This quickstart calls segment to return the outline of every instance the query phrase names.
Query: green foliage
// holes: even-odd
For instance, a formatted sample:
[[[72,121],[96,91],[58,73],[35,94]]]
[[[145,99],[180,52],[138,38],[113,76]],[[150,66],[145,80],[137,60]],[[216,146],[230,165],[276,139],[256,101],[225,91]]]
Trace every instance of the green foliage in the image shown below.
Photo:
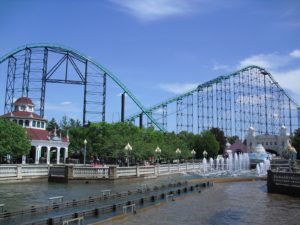
[[[227,137],[228,142],[232,145],[233,143],[234,145],[235,141],[239,139],[239,137],[235,135],[236,136],[233,136]]]
[[[203,152],[204,150],[208,153],[207,157],[216,157],[218,154],[219,148],[219,144],[215,137],[212,133],[211,131],[204,131],[196,138],[195,147],[196,155],[197,157],[201,157],[203,156]]]
[[[159,131],[155,131],[153,127],[142,129],[128,123],[116,123],[110,124],[105,122],[97,123],[90,123],[89,126],[84,127],[76,126],[68,126],[69,122],[67,117],[64,117],[60,124],[62,128],[68,127],[70,135],[70,143],[69,148],[71,155],[80,152],[84,147],[84,139],[87,139],[87,154],[97,156],[104,159],[115,162],[119,160],[124,160],[128,155],[124,148],[127,143],[130,143],[133,149],[130,154],[130,162],[140,162],[144,160],[149,160],[158,157],[155,152],[156,147],[160,147],[161,151],[159,157],[161,161],[171,161],[178,158],[175,152],[178,147],[181,150],[180,159],[184,160],[192,158],[191,150],[194,149],[196,152],[196,158],[202,158],[202,151],[207,150],[209,158],[217,156],[220,146],[213,133],[208,131],[204,132],[200,135],[196,135],[192,133],[184,132],[177,134],[173,132],[165,133]],[[224,146],[226,142],[223,131],[222,131],[217,128],[211,129],[221,141]]]
[[[0,119],[0,156],[5,156],[3,155],[9,154],[13,156],[17,156],[26,155],[28,154],[31,146],[30,141],[27,136],[26,131],[25,129],[18,125],[16,123],[6,119]]]
[[[48,131],[52,131],[52,133],[55,129],[55,127],[58,131],[59,127],[59,126],[56,121],[55,118],[52,118],[47,124],[47,129]]]
[[[153,128],[141,129],[129,123],[117,123],[111,124],[104,122],[99,123],[92,123],[86,127],[76,127],[70,128],[70,144],[69,146],[70,154],[74,154],[80,152],[84,147],[84,139],[87,139],[87,154],[97,156],[111,161],[124,160],[128,153],[123,149],[128,142],[133,148],[130,154],[130,162],[140,162],[144,160],[148,160],[157,156],[155,152],[156,147],[159,146],[162,151],[160,155],[160,160],[172,160],[177,158],[175,152],[178,147],[181,151],[180,159],[186,159],[191,158],[191,153],[190,153],[194,146],[195,134],[183,132],[177,135],[174,133],[163,133],[159,131],[155,131]]]
[[[210,130],[213,135],[214,135],[216,139],[219,143],[219,147],[218,154],[223,154],[226,144],[226,138],[223,131],[221,129],[217,128],[211,128]]]
[[[295,130],[293,135],[292,138],[292,142],[293,148],[294,146],[297,151],[297,158],[300,159],[300,128],[299,128]]]

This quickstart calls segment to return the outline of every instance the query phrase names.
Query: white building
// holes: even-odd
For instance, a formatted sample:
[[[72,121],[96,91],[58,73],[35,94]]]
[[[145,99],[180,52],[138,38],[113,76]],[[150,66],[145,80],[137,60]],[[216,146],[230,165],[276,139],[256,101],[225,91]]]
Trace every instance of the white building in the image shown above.
[[[282,125],[280,128],[279,134],[277,135],[267,135],[269,134],[261,135],[256,135],[255,129],[252,127],[249,128],[248,133],[246,137],[247,148],[247,152],[253,152],[255,148],[258,144],[260,144],[265,148],[267,152],[274,153],[278,155],[282,155],[282,154],[285,150],[289,142],[290,136],[290,135],[287,131],[286,127]]]
[[[0,117],[9,119],[13,121],[21,126],[25,128],[28,135],[31,140],[31,149],[29,155],[22,157],[22,163],[26,162],[39,164],[40,163],[48,163],[46,164],[55,163],[64,163],[68,155],[69,137],[64,138],[58,137],[55,130],[53,133],[49,133],[46,129],[47,124],[47,120],[34,113],[34,104],[31,99],[25,97],[21,97],[15,101],[14,106],[14,111],[1,116]]]

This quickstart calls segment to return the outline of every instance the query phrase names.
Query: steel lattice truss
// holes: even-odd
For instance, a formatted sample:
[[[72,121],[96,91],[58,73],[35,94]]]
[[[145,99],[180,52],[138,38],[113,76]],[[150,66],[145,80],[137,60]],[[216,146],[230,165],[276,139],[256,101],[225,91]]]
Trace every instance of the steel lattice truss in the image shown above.
[[[177,132],[185,131],[197,133],[214,127],[218,127],[223,130],[226,136],[238,135],[242,139],[250,126],[254,127],[259,134],[276,134],[281,124],[289,127],[290,132],[299,127],[300,114],[298,105],[279,85],[265,69],[255,66],[250,66],[226,76],[222,76],[207,82],[188,92],[167,100],[147,109],[142,104],[133,94],[114,74],[92,59],[72,49],[56,45],[42,44],[22,46],[1,58],[0,64],[7,63],[7,76],[4,112],[12,112],[14,99],[23,96],[29,97],[35,102],[37,111],[40,115],[44,117],[45,105],[45,95],[48,83],[57,83],[83,85],[83,125],[90,121],[107,121],[107,94],[109,89],[108,82],[112,81],[124,93],[130,98],[140,112],[127,118],[125,121],[134,122],[138,119],[140,126],[153,126],[161,131],[173,130]],[[145,125],[143,119],[144,115],[147,119]],[[125,117],[122,113],[121,120]],[[124,112],[124,104],[121,108]]]
[[[46,88],[48,83],[57,83],[79,85],[83,85],[83,125],[90,121],[95,122],[106,121],[107,91],[107,78],[126,94],[132,101],[158,129],[165,131],[165,129],[147,112],[142,104],[133,94],[114,74],[92,59],[75,50],[60,45],[44,44],[35,44],[20,47],[9,53],[0,59],[0,64],[7,63],[7,81],[6,88],[4,113],[12,112],[14,99],[23,96],[31,98],[34,102],[36,106],[36,112],[43,117],[45,108],[45,98]]]
[[[146,110],[153,115],[157,113],[156,120],[169,131],[171,129],[165,124],[175,124],[172,129],[178,132],[185,131],[197,133],[209,129],[213,127],[217,127],[224,131],[226,136],[231,136],[236,135],[243,139],[246,132],[251,126],[255,128],[258,134],[277,134],[281,124],[289,127],[290,132],[299,127],[300,114],[298,105],[279,85],[265,69],[255,66],[250,66],[234,73],[211,80],[186,93],[167,100],[152,107]],[[134,121],[139,115],[139,113],[128,118],[127,121]]]

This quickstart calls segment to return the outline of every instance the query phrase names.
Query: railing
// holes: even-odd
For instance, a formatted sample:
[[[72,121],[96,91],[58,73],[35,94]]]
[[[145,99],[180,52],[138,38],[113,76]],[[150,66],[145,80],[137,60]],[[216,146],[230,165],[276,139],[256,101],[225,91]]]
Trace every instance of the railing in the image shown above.
[[[6,166],[0,166],[0,175],[1,179],[3,177],[17,177],[17,165],[10,165],[12,166],[8,165],[10,166],[4,165]]]
[[[35,177],[48,176],[49,170],[49,169],[48,165],[44,165],[40,166],[36,165],[1,165],[0,168],[0,178],[14,178],[31,177]]]
[[[65,165],[56,165],[52,166],[46,165],[0,165],[0,179],[12,179],[29,178],[47,177],[50,171],[51,176],[65,176]],[[121,167],[116,167],[116,177],[149,176],[170,173],[187,172],[193,170],[198,170],[202,168],[202,164],[198,163],[185,163],[183,164],[162,164],[154,166],[143,166]],[[107,179],[110,178],[109,175],[110,167],[99,167],[83,166],[73,165],[68,167],[73,167],[73,178],[103,178]]]
[[[96,168],[94,167],[79,167],[75,166],[73,169],[73,176],[74,178],[78,177],[98,178],[109,178],[108,176],[109,168],[107,167]]]
[[[138,169],[140,171],[138,171],[140,175],[155,175],[155,166],[142,166],[138,167]]]
[[[31,166],[24,165],[23,167],[22,165],[22,176],[31,176],[29,177],[38,176],[48,176],[49,170],[49,169],[48,165],[42,166],[33,166],[29,165]]]
[[[300,172],[288,172],[274,171],[270,170],[268,171],[267,182],[268,192],[275,193],[286,194],[291,195],[300,196]]]
[[[118,177],[134,176],[137,176],[137,167],[118,167],[117,169],[117,173]]]

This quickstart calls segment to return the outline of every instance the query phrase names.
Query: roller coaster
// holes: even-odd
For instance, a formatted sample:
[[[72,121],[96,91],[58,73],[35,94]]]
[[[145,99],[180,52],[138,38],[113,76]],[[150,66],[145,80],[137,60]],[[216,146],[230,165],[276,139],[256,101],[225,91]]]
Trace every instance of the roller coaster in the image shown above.
[[[134,123],[138,122],[140,127],[151,126],[164,132],[169,131],[174,131],[178,133],[182,131],[197,133],[213,127],[217,127],[223,130],[226,136],[236,135],[243,139],[249,127],[254,127],[258,134],[276,134],[281,124],[287,126],[291,132],[299,127],[300,109],[296,101],[280,86],[266,69],[252,65],[227,75],[221,76],[199,85],[194,89],[159,103],[147,109],[138,99],[124,84],[117,76],[93,59],[73,49],[64,46],[51,44],[30,44],[16,49],[0,58],[0,66],[7,65],[7,71],[4,108],[4,113],[12,112],[14,99],[23,96],[31,98],[36,106],[36,112],[43,117],[45,109],[47,83],[78,85],[83,86],[82,98],[83,106],[82,121],[85,126],[89,121],[94,122],[107,121],[108,108],[120,104],[111,96],[115,96],[114,91],[121,92],[121,115],[118,121]],[[125,93],[136,108],[137,113],[126,117],[125,112]]]

